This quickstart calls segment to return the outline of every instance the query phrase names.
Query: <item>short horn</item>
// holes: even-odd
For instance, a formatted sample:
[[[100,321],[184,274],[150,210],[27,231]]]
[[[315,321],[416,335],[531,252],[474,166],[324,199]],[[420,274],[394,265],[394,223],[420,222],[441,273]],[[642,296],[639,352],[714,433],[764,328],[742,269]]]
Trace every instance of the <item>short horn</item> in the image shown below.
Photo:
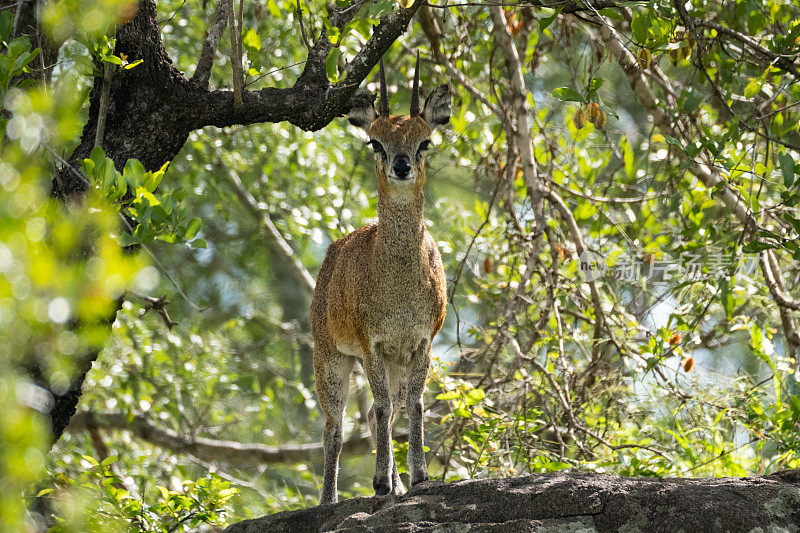
[[[410,109],[410,117],[420,116],[419,95],[420,62],[419,50],[417,50],[417,54],[416,61],[414,78],[412,90]]]
[[[385,71],[383,59],[381,58],[379,66],[380,90],[379,110],[379,115],[389,117],[390,113],[389,108],[388,91],[385,76]]]

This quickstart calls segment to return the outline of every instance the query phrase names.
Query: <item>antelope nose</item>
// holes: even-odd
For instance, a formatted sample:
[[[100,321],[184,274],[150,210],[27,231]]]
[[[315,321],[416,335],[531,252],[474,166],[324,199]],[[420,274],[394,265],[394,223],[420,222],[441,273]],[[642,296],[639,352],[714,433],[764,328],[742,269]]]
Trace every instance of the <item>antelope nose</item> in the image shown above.
[[[396,156],[393,162],[393,170],[398,179],[406,179],[410,173],[411,167],[410,160],[408,156]]]

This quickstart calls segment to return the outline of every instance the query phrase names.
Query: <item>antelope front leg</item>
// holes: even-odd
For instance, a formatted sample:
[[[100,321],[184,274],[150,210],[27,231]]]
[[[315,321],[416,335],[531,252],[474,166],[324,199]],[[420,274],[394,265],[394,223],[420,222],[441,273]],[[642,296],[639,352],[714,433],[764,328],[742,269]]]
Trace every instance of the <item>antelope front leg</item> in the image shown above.
[[[364,359],[363,366],[369,382],[374,401],[375,430],[374,435],[376,450],[376,463],[373,484],[376,495],[386,495],[392,491],[392,470],[393,456],[390,426],[393,406],[391,400],[386,371],[383,361],[382,352],[378,344],[371,355]]]
[[[424,433],[422,417],[423,409],[423,403],[422,398],[430,362],[430,342],[426,339],[420,345],[413,355],[408,381],[408,390],[406,404],[409,420],[409,433],[408,464],[411,486],[428,480],[427,465],[423,449],[424,439]]]

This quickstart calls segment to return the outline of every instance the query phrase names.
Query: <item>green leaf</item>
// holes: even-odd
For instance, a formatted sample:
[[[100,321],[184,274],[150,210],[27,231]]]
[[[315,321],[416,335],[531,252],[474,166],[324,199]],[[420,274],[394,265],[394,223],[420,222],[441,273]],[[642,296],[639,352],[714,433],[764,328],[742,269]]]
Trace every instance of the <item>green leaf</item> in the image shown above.
[[[334,80],[338,79],[338,60],[340,56],[341,52],[338,48],[334,48],[331,52],[327,59],[326,64],[326,72],[329,79]]]
[[[157,171],[155,172],[149,172],[144,175],[142,182],[142,186],[147,190],[151,192],[155,192],[163,177],[164,173],[163,171]]]
[[[150,206],[154,206],[159,205],[159,201],[152,193],[148,191],[143,187],[139,187],[136,191],[137,198],[147,200],[147,204]]]
[[[592,218],[597,212],[597,208],[589,202],[583,200],[579,202],[577,207],[574,211],[574,215],[577,221],[586,220]]]
[[[589,89],[588,94],[589,94],[589,98],[596,93],[603,84],[605,79],[599,78],[592,78],[592,79],[589,85]]]
[[[552,92],[552,96],[556,98],[561,101],[574,101],[584,103],[588,102],[582,95],[573,89],[568,87],[559,87]]]
[[[46,488],[39,491],[36,496],[37,498],[51,493],[55,491],[55,489],[53,488]]]
[[[649,12],[641,12],[635,14],[631,22],[632,35],[637,44],[642,44],[646,43],[651,25],[650,14]]]
[[[141,186],[143,178],[146,172],[146,171],[142,163],[135,159],[128,159],[123,170],[123,175],[130,186],[132,190],[136,190]]]
[[[454,408],[453,414],[456,416],[463,418],[470,418],[471,414],[469,410],[463,407],[459,407],[455,409]]]
[[[261,38],[254,28],[248,28],[244,33],[242,40],[242,44],[248,49],[257,51],[261,50],[262,42]]]
[[[767,243],[762,242],[758,241],[751,241],[742,246],[742,251],[745,253],[757,253],[761,251],[774,248],[774,246]]]
[[[327,30],[328,28],[327,37],[331,44],[337,45],[340,39],[341,32],[340,32],[339,28],[329,24],[326,24]],[[335,48],[334,51],[338,51]]]
[[[460,394],[459,393],[458,391],[448,391],[446,392],[441,393],[435,397],[437,398],[435,399],[449,401],[458,398]]]
[[[90,158],[95,164],[95,166],[99,166],[106,159],[104,151],[101,146],[97,146],[92,150],[90,154]]]
[[[13,16],[11,12],[13,10],[5,10],[0,12],[0,41],[7,41],[10,39],[13,26]]]
[[[794,158],[787,152],[778,154],[779,163],[786,188],[791,188],[795,181]]]
[[[99,465],[99,463],[94,457],[87,455],[83,454],[82,453],[81,458],[89,463],[94,466]]]
[[[783,218],[791,224],[794,228],[796,232],[800,233],[800,219],[794,218],[791,214],[787,213],[783,213]]]
[[[277,4],[274,0],[268,0],[267,5],[268,9],[273,16],[277,18],[283,18],[283,14],[281,10]]]
[[[761,87],[761,83],[756,80],[751,80],[745,88],[743,93],[745,98],[750,99],[754,97],[760,91]]]
[[[162,234],[157,237],[157,239],[167,243],[173,244],[179,242],[179,240],[178,236],[174,233],[165,233],[167,234]]]
[[[539,31],[542,32],[549,27],[556,18],[560,13],[560,9],[555,11],[552,15],[545,17],[541,18],[539,22]]]
[[[201,219],[197,218],[193,218],[187,223],[184,235],[184,239],[187,241],[191,241],[197,234],[201,227],[202,223]]]
[[[484,391],[480,389],[473,389],[466,393],[467,400],[466,401],[467,405],[472,406],[484,399],[486,395]]]
[[[142,63],[143,61],[144,60],[140,59],[133,62],[127,64],[123,66],[123,69],[128,70],[133,68]]]
[[[168,489],[162,486],[156,486],[157,490],[159,491],[161,495],[164,500],[168,500],[170,495]]]
[[[122,65],[122,60],[120,57],[113,55],[102,55],[101,59],[106,62],[117,65]]]
[[[368,16],[373,19],[377,19],[391,12],[395,4],[395,0],[382,0],[369,5],[367,9]]]

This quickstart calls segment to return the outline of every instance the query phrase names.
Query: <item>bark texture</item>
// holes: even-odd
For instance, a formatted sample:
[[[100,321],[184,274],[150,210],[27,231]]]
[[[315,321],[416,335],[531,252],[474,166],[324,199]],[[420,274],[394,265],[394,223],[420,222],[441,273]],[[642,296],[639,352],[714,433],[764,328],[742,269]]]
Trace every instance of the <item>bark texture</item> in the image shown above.
[[[745,478],[691,479],[629,478],[581,472],[563,472],[504,479],[463,480],[451,483],[427,482],[414,487],[402,497],[355,498],[334,504],[281,513],[233,524],[226,529],[226,533],[290,532],[294,533],[328,531],[353,533],[380,532],[556,532],[647,532],[651,531],[714,532],[800,532],[800,470],[791,470],[763,477]]]

